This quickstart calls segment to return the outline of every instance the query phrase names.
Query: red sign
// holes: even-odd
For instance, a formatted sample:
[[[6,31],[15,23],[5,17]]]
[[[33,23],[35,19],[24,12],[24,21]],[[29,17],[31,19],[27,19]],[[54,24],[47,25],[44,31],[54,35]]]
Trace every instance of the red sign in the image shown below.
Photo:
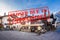
[[[9,15],[9,19],[13,20],[8,22],[10,23],[14,23],[12,24],[16,23],[20,23],[29,21],[33,21],[37,19],[39,20],[46,19],[47,19],[47,17],[49,18],[50,14],[48,7],[43,7],[39,8],[35,8],[23,10],[13,11],[11,11],[7,14]],[[48,14],[45,13],[48,12]],[[42,14],[41,15],[41,13],[42,13]],[[48,15],[48,16],[47,16],[47,15]]]

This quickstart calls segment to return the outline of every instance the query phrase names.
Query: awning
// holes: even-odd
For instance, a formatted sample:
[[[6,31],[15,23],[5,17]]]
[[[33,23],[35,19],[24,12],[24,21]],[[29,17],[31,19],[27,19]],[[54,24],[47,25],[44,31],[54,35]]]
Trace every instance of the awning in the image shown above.
[[[29,24],[31,25],[27,24],[25,25],[20,25],[23,26],[41,26],[45,24]]]

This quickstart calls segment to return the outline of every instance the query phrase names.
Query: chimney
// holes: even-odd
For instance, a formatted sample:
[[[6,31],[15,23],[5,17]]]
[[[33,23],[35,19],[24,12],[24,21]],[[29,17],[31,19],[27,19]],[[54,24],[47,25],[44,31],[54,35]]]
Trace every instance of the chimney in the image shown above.
[[[6,16],[6,12],[5,11],[4,16]]]

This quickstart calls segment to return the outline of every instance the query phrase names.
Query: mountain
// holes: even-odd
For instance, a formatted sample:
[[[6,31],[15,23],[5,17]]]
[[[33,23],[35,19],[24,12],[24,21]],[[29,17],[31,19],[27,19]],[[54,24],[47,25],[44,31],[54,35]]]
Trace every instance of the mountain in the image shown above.
[[[60,22],[60,11],[55,14],[55,18],[56,18],[58,19],[56,21]]]

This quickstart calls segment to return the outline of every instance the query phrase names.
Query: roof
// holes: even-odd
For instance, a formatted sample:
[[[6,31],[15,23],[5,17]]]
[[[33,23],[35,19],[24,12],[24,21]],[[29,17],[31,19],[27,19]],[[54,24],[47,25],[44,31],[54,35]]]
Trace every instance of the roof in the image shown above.
[[[8,17],[8,15],[4,15],[6,16],[1,16],[4,17]]]
[[[0,19],[2,19],[2,16],[0,16]]]

